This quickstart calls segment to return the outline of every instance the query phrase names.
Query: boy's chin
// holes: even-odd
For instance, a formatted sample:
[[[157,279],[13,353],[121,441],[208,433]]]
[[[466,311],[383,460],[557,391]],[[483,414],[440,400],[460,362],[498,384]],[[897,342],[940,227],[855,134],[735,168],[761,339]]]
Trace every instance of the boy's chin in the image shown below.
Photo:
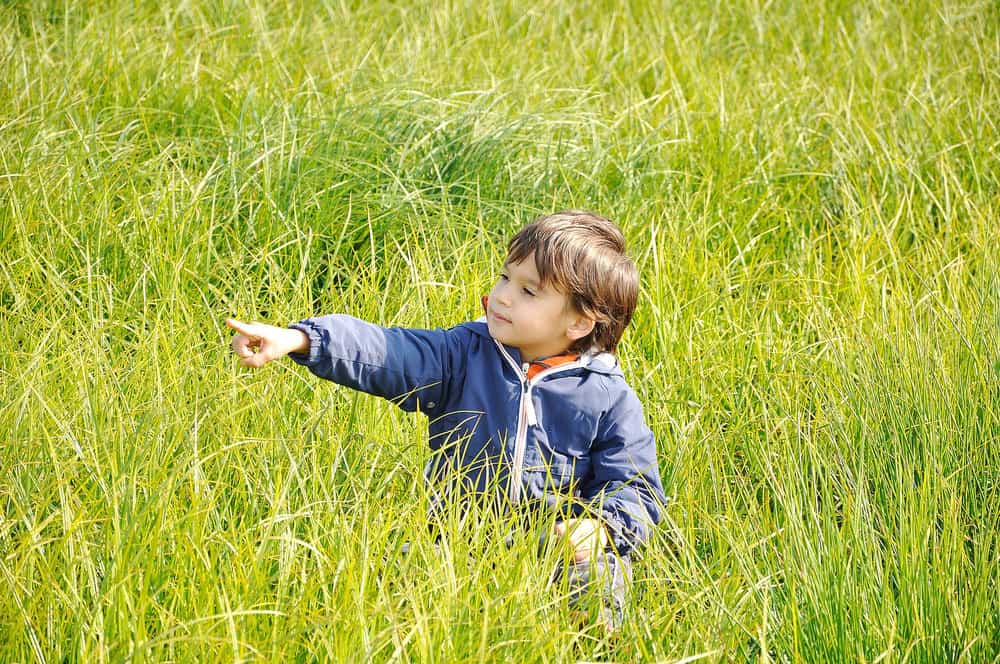
[[[491,321],[487,322],[489,332],[493,338],[502,343],[509,346],[516,346],[508,330],[500,329]]]

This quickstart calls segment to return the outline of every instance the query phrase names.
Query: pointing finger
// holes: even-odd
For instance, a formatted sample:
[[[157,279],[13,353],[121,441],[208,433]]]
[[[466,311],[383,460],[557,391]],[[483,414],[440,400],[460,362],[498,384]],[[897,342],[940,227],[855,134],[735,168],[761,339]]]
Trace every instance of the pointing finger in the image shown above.
[[[231,318],[227,318],[225,322],[227,326],[236,331],[249,337],[256,337],[260,336],[254,332],[255,325],[243,323]]]

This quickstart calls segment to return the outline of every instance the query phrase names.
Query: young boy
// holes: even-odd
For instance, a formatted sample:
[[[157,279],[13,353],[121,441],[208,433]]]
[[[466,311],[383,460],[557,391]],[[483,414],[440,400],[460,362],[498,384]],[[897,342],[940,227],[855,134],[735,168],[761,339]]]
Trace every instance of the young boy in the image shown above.
[[[611,221],[590,212],[569,210],[541,218],[522,229],[509,244],[507,259],[489,296],[483,300],[486,317],[445,330],[384,328],[341,314],[308,319],[284,328],[226,320],[237,333],[231,346],[245,366],[258,367],[287,354],[319,377],[391,400],[405,410],[428,414],[432,457],[426,470],[429,481],[441,483],[457,472],[461,481],[450,490],[467,496],[502,490],[502,503],[555,512],[559,516],[553,535],[572,547],[571,561],[556,577],[566,576],[576,603],[591,584],[602,598],[602,620],[612,629],[621,623],[626,582],[630,577],[630,553],[645,541],[659,518],[664,501],[653,435],[645,424],[641,404],[625,380],[613,354],[633,314],[638,294],[638,271],[626,255],[623,233]]]

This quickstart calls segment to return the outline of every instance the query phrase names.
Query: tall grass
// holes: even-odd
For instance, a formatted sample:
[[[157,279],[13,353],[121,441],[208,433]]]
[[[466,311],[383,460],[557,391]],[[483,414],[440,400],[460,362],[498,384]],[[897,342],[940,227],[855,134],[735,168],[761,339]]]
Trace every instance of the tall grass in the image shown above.
[[[0,661],[273,660],[570,661],[574,659],[996,662],[1000,657],[1000,311],[996,251],[1000,238],[1000,11],[994,2],[835,3],[312,3],[235,0],[223,3],[9,2],[0,7],[0,339]],[[221,321],[227,315],[280,323],[323,312],[347,312],[387,325],[446,326],[477,316],[512,230],[538,214],[566,207],[593,207],[623,225],[644,278],[639,309],[620,356],[658,438],[662,473],[672,498],[665,521],[636,565],[631,618],[615,640],[573,623],[529,532],[507,549],[490,518],[444,524],[444,551],[435,548],[424,524],[425,423],[375,399],[316,381],[287,362],[255,373],[236,368]]]

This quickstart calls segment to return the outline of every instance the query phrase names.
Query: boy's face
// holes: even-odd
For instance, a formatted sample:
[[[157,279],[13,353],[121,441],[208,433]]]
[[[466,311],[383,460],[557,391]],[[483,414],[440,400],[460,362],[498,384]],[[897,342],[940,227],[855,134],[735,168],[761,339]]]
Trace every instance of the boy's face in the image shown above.
[[[487,306],[487,323],[491,335],[503,344],[518,348],[524,362],[565,352],[574,341],[587,335],[593,329],[594,321],[575,311],[570,304],[569,296],[548,284],[542,286],[532,254],[520,262],[505,262],[498,279],[490,293]]]

